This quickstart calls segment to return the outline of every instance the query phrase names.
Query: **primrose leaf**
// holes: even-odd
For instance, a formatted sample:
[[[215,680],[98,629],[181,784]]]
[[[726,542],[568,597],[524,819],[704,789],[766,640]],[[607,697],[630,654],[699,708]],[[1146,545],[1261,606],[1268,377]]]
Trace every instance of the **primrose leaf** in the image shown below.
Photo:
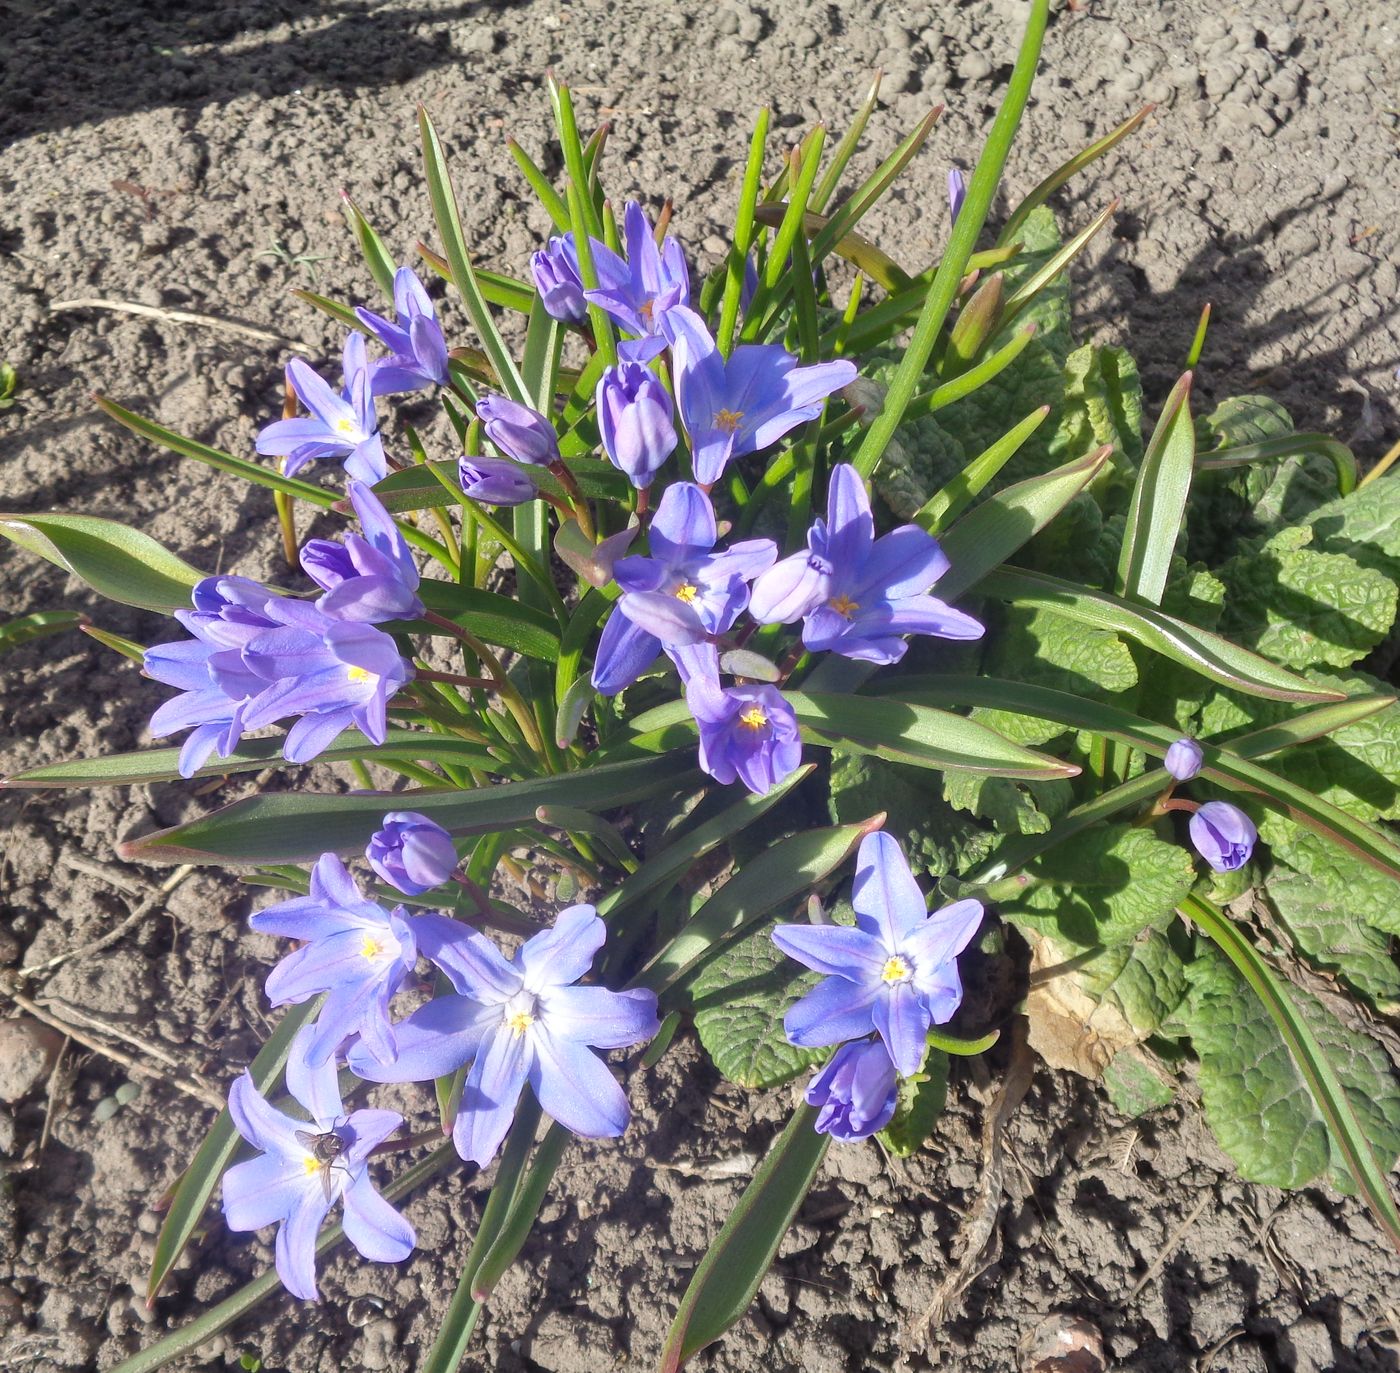
[[[1254,444],[1293,433],[1295,428],[1292,418],[1284,407],[1272,398],[1260,395],[1228,397],[1218,403],[1212,411],[1197,418],[1196,425],[1199,448],[1203,455],[1216,449]]]
[[[1400,936],[1400,890],[1395,881],[1338,845],[1277,815],[1266,816],[1260,832],[1276,863],[1267,891],[1273,897],[1276,883],[1282,883],[1282,895],[1276,903],[1290,926],[1304,899],[1321,910],[1342,911],[1351,922],[1364,924],[1384,933]],[[1290,885],[1290,875],[1296,875],[1311,891]]]
[[[990,641],[984,665],[987,674],[1030,682],[1094,698],[1131,689],[1138,683],[1138,671],[1131,653],[1121,639],[1111,631],[1090,628],[1047,608],[1009,607],[1003,625]]]
[[[1062,844],[1032,861],[1024,870],[1032,880],[1021,894],[1002,907],[1015,922],[1079,946],[1112,945],[1133,939],[1142,929],[1168,918],[1193,885],[1196,871],[1190,854],[1180,845],[1164,842],[1145,829],[1119,824],[1090,828],[1078,834],[1072,844]]]
[[[1288,529],[1260,549],[1237,556],[1219,570],[1228,590],[1222,632],[1285,666],[1304,667],[1319,663],[1343,668],[1361,658],[1385,637],[1396,617],[1397,593],[1393,578],[1361,566],[1350,557],[1296,546],[1299,536],[1310,536],[1308,529]]]
[[[1069,808],[1073,796],[1068,783],[1055,783],[1042,787],[1035,784],[1023,787],[1008,779],[987,777],[950,769],[944,776],[944,798],[954,807],[991,822],[999,833],[1036,834],[1048,832],[1052,822]]]
[[[1070,352],[1064,366],[1061,407],[1056,429],[1049,438],[1049,452],[1056,462],[1062,462],[1111,443],[1130,466],[1137,466],[1143,455],[1142,424],[1143,403],[1142,386],[1136,363],[1126,349],[1085,345]]]
[[[782,1020],[788,1009],[820,980],[780,952],[770,936],[777,922],[769,922],[708,964],[697,977],[691,988],[697,1034],[720,1073],[741,1087],[761,1089],[780,1085],[829,1055],[828,1049],[804,1050],[786,1042]]]
[[[1337,1191],[1353,1193],[1351,1174],[1265,1006],[1224,957],[1210,947],[1186,967],[1191,992],[1172,1024],[1189,1035],[1200,1060],[1200,1084],[1207,1122],[1246,1180],[1286,1188],[1300,1188],[1326,1174]],[[1328,1058],[1383,1170],[1390,1168],[1400,1151],[1400,1088],[1380,1047],[1368,1038],[1343,1027],[1314,997],[1294,987],[1287,992]]]
[[[1170,1104],[1176,1093],[1176,1079],[1160,1060],[1141,1046],[1133,1046],[1119,1052],[1104,1070],[1103,1083],[1114,1106],[1124,1115],[1135,1118]]]

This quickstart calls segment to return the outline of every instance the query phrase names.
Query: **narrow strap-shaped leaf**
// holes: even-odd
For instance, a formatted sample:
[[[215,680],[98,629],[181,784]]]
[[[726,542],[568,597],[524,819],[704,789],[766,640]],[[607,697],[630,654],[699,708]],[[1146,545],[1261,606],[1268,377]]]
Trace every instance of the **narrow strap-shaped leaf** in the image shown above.
[[[364,326],[351,307],[343,303],[304,289],[296,289],[291,292],[295,297],[309,304],[344,327],[363,333]]]
[[[731,248],[726,270],[724,292],[716,341],[721,353],[727,357],[731,350],[741,302],[746,265],[754,237],[755,209],[762,179],[762,170],[771,111],[766,106],[759,110],[752,135],[736,215]]]
[[[537,296],[533,286],[516,277],[474,266],[475,278],[483,296],[490,303],[528,315]],[[446,259],[420,241],[416,246],[417,253],[436,274],[446,281],[452,281],[451,268]],[[470,354],[475,350],[464,350]]]
[[[1087,165],[1108,151],[1135,129],[1155,109],[1155,105],[1148,104],[1104,137],[1069,159],[1037,185],[1022,201],[1009,218],[997,240],[999,246],[1012,243],[1029,214],[1049,199],[1051,195]]]
[[[931,284],[913,336],[889,388],[881,414],[871,426],[851,462],[868,479],[902,421],[906,407],[915,394],[950,309],[984,223],[1029,95],[1048,18],[1048,0],[1032,0],[1027,25],[1006,93],[972,177],[962,209],[952,229],[948,245]]]
[[[341,192],[346,215],[372,276],[385,299],[392,305],[395,299],[395,280],[397,265],[378,234],[350,196]]]
[[[147,1306],[152,1303],[197,1228],[223,1172],[241,1141],[227,1107],[223,1108],[175,1189],[156,1241],[146,1294]],[[316,1013],[322,1000],[318,997],[289,1009],[247,1069],[259,1091],[265,1094],[284,1069],[293,1037]]]
[[[881,695],[877,697],[786,692],[785,696],[802,726],[826,739],[885,757],[926,767],[952,768],[991,775],[1040,780],[1076,776],[1080,770],[1073,764],[1030,750],[1005,738],[988,727],[966,717]]]
[[[838,143],[832,155],[831,161],[814,188],[809,200],[809,210],[819,213],[824,210],[857,148],[870,117],[877,105],[883,75],[878,69],[872,79],[865,98],[847,130]]]
[[[670,942],[653,957],[631,985],[651,988],[659,994],[669,1009],[679,988],[706,961],[769,912],[807,892],[848,859],[863,838],[881,826],[883,814],[857,824],[804,831],[776,843],[734,873]]]
[[[1037,327],[1032,323],[1019,330],[1006,344],[966,371],[917,396],[911,401],[906,416],[911,419],[935,413],[983,386],[1011,365],[1027,347],[1036,333]]]
[[[123,860],[160,863],[211,862],[272,864],[311,862],[323,852],[350,854],[361,850],[381,822],[388,794],[332,795],[299,792],[252,795],[185,823],[119,845]],[[578,772],[477,789],[469,792],[414,790],[391,793],[395,808],[420,811],[445,827],[463,832],[489,832],[533,824],[537,806],[551,802],[607,811],[664,792],[683,790],[698,779],[695,770],[677,767],[676,760],[655,756],[589,768]]]
[[[1219,947],[1262,1002],[1279,1031],[1357,1185],[1375,1221],[1394,1247],[1400,1251],[1400,1216],[1387,1181],[1387,1170],[1378,1162],[1348,1096],[1321,1044],[1266,962],[1224,912],[1203,897],[1190,896],[1178,910],[1193,922]]]
[[[1200,470],[1219,470],[1257,463],[1280,461],[1288,457],[1316,455],[1327,458],[1335,468],[1339,495],[1347,495],[1357,488],[1358,466],[1354,455],[1348,447],[1330,436],[1316,433],[1296,433],[1272,438],[1258,443],[1217,449],[1202,455],[1198,463]]]
[[[1044,474],[1003,489],[974,508],[947,531],[941,541],[951,566],[937,584],[939,598],[950,601],[981,581],[1059,514],[1069,502],[1095,479],[1109,459],[1111,447],[1107,446]]]
[[[64,610],[37,611],[14,619],[0,625],[0,651],[9,650],[36,639],[85,625],[85,617],[81,612]]]
[[[952,520],[957,518],[996,476],[1027,439],[1049,415],[1051,407],[1047,405],[1033,412],[971,462],[917,511],[912,522],[936,536]]]
[[[1200,629],[1152,607],[1133,605],[1105,592],[1065,582],[1042,573],[1002,567],[979,580],[978,593],[1005,599],[1023,607],[1050,609],[1089,627],[1117,632],[1219,684],[1267,699],[1312,702],[1343,699],[1345,693],[1322,687],[1211,631]]]
[[[1117,572],[1117,590],[1120,595],[1155,606],[1160,605],[1184,519],[1194,466],[1195,438],[1189,401],[1192,375],[1189,371],[1174,385],[1141,461],[1127,518]]]
[[[105,413],[133,432],[179,454],[266,488],[294,496],[316,506],[328,509],[338,498],[332,493],[294,478],[285,477],[274,469],[245,460],[190,439],[134,414],[101,395],[94,395],[94,402]]]
[[[572,227],[567,205],[542,171],[520,144],[513,138],[507,138],[507,148],[561,235]]]
[[[744,1315],[825,1159],[830,1137],[815,1131],[816,1110],[804,1104],[798,1107],[767,1155],[693,1274],[667,1338],[658,1367],[659,1373],[678,1373],[694,1354],[720,1337]]]
[[[523,404],[530,404],[530,397],[514,361],[491,316],[470,260],[456,197],[451,183],[444,152],[435,127],[425,107],[419,106],[419,122],[425,161],[425,172],[434,215],[454,284],[465,303],[474,326],[503,389],[509,397]]]
[[[420,594],[427,608],[465,627],[487,643],[509,649],[535,659],[552,663],[558,659],[560,645],[557,622],[548,613],[510,597],[439,580],[431,580],[420,583]],[[415,624],[412,632],[435,633],[445,632],[429,623]]]
[[[167,612],[191,606],[190,589],[207,575],[188,564],[144,532],[114,521],[85,515],[48,513],[40,514],[0,514],[0,536],[76,576],[107,599],[145,609]]]
[[[1003,323],[1010,325],[1022,311],[1030,306],[1041,291],[1057,278],[1107,223],[1120,203],[1115,199],[1080,231],[1051,255],[1044,264],[1031,274],[1005,302]]]

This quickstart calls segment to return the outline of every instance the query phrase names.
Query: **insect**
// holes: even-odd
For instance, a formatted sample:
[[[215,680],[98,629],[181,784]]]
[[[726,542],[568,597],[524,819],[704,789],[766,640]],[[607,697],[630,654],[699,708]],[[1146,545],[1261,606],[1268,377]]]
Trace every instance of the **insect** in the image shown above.
[[[317,1133],[297,1129],[294,1136],[300,1144],[309,1150],[320,1167],[324,1192],[327,1202],[332,1201],[332,1169],[339,1167],[346,1172],[344,1165],[336,1163],[345,1148],[345,1140],[334,1130]]]

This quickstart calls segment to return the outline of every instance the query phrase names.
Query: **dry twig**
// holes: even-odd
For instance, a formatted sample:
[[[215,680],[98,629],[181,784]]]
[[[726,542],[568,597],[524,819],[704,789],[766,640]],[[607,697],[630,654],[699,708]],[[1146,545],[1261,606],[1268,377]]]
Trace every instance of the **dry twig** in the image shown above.
[[[288,347],[303,347],[298,341],[249,325],[209,314],[146,305],[141,303],[100,298],[76,298],[71,300],[50,302],[48,308],[51,314],[91,309],[103,310],[179,323],[198,325],[236,334],[262,342]]]
[[[1147,1284],[1161,1271],[1184,1236],[1215,1196],[1211,1191],[1205,1191],[1191,1211],[1172,1232],[1146,1272],[1142,1275],[1129,1293],[1126,1304],[1131,1304]]]

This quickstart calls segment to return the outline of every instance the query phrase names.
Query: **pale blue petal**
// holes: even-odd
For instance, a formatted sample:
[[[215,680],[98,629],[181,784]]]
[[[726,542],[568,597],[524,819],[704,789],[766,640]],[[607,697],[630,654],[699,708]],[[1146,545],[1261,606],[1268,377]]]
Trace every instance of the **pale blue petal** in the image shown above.
[[[417,1242],[413,1226],[402,1216],[376,1191],[368,1175],[363,1173],[343,1193],[344,1204],[342,1222],[345,1235],[363,1257],[376,1262],[398,1262],[408,1257]]]
[[[927,919],[925,899],[913,877],[899,844],[886,832],[878,831],[864,838],[859,848],[852,903],[857,913],[858,925],[879,937],[891,953],[897,951],[903,939]]]
[[[630,1109],[625,1095],[605,1063],[587,1047],[551,1035],[548,1030],[537,1027],[532,1034],[536,1054],[529,1073],[529,1081],[544,1111],[567,1129],[586,1138],[607,1138],[619,1136],[625,1132],[630,1118]]]

